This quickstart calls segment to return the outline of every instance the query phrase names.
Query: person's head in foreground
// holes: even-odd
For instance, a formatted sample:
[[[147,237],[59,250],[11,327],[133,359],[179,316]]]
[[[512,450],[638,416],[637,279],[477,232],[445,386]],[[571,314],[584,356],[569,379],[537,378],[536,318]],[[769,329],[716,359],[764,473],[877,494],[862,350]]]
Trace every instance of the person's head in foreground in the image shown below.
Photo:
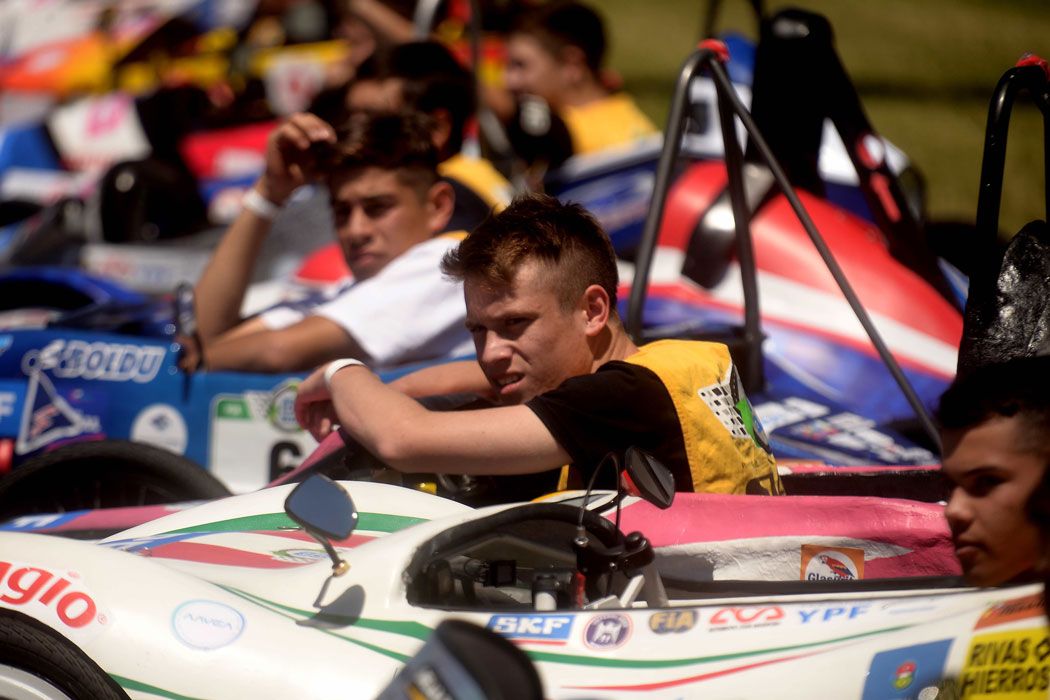
[[[595,91],[604,91],[600,76],[606,48],[605,30],[601,19],[589,6],[574,2],[553,2],[524,12],[516,23],[509,37],[507,46],[506,87],[516,95],[530,94],[543,98],[555,111],[575,102]]]
[[[617,266],[611,242],[596,221],[578,204],[565,204],[548,196],[536,195],[517,198],[506,210],[485,220],[442,262],[445,274],[463,281],[467,310],[467,326],[473,336],[479,365],[503,404],[519,404],[554,388],[570,377],[592,373],[614,343],[628,343],[616,311]]]
[[[426,119],[417,115],[375,115],[355,114],[350,117],[341,130],[338,141],[328,152],[327,179],[337,237],[349,267],[358,281],[371,277],[410,248],[429,239],[444,228],[452,212],[454,196],[450,186],[439,179],[436,169],[438,160]]]
[[[955,381],[943,395],[938,416],[944,445],[943,470],[953,487],[945,512],[966,581],[983,587],[1034,579],[1042,551],[1039,529],[1029,518],[1026,506],[1050,463],[1050,357],[1033,357],[985,366]]]

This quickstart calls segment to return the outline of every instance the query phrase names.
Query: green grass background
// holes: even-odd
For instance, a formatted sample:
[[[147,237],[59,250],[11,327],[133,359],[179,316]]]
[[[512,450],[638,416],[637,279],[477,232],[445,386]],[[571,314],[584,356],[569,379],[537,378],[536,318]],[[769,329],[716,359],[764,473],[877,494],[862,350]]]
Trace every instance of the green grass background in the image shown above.
[[[832,23],[840,56],[859,90],[866,111],[875,128],[909,154],[926,178],[928,214],[934,220],[974,221],[984,132],[990,96],[1000,76],[1027,50],[1050,59],[1050,0],[804,0],[792,3],[766,2],[767,12],[790,5],[825,14]],[[623,75],[626,89],[635,95],[643,109],[663,127],[677,70],[699,39],[708,0],[590,0],[606,17],[611,42],[610,65]],[[1011,124],[1000,229],[1011,234],[1032,218],[1044,218],[1044,148],[1040,114],[1031,104],[1019,104]],[[748,2],[727,0],[720,7],[718,29],[735,29],[755,38],[758,31]]]

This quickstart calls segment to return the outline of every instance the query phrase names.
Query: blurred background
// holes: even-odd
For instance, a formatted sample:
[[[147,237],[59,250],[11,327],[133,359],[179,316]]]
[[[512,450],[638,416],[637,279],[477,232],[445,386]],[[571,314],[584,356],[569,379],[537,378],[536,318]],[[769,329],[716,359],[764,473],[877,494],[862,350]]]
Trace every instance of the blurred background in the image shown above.
[[[1000,76],[1026,51],[1050,56],[1050,2],[1042,0],[804,0],[793,2],[765,1],[767,13],[792,5],[820,13],[830,20],[844,65],[854,81],[873,126],[907,153],[927,179],[927,214],[931,220],[973,222],[989,99]],[[711,4],[692,0],[601,0],[600,9],[607,17],[611,43],[611,65],[621,73],[627,89],[634,94],[643,108],[661,126],[665,123],[669,97],[678,67],[700,35]],[[1000,229],[1013,233],[1031,219],[1044,217],[1044,151],[1041,117],[1029,103],[1016,110],[1010,133]],[[738,0],[719,2],[716,29],[736,31],[755,39],[758,33],[751,3]]]
[[[376,42],[354,17],[360,7],[384,5],[410,24],[415,0],[182,0],[2,0],[0,8],[0,227],[22,220],[26,211],[71,196],[81,201],[108,165],[150,156],[156,162],[137,178],[157,181],[151,191],[168,193],[188,174],[179,170],[185,161],[206,201],[208,224],[223,225],[239,208],[239,193],[252,180],[271,120],[307,106],[319,90],[344,82]],[[973,223],[989,98],[1000,76],[1025,52],[1050,54],[1050,3],[1045,0],[880,0],[803,0],[799,2],[727,0],[595,0],[591,3],[605,16],[611,47],[608,64],[656,124],[663,128],[678,68],[708,27],[757,39],[756,4],[769,14],[792,4],[825,15],[833,26],[839,52],[875,128],[904,151],[926,180],[926,219],[936,223]],[[1044,150],[1040,116],[1023,101],[1012,120],[1000,228],[1007,237],[1032,218],[1044,217]],[[127,220],[127,196],[101,205],[102,237],[108,241],[162,238],[191,229],[205,217],[188,206],[167,207],[172,231],[147,229]],[[502,58],[498,32],[525,0],[482,0],[487,37],[483,51],[486,80],[497,80]],[[434,33],[453,44],[461,58],[466,58],[468,0],[445,0]],[[118,123],[133,97],[140,125]],[[237,127],[245,145],[230,156],[231,135],[220,130]],[[142,208],[166,207],[138,194]],[[109,127],[111,138],[81,138]],[[50,49],[53,41],[65,42],[64,55]],[[174,173],[157,170],[173,162],[179,165]],[[219,188],[209,178],[226,179]]]

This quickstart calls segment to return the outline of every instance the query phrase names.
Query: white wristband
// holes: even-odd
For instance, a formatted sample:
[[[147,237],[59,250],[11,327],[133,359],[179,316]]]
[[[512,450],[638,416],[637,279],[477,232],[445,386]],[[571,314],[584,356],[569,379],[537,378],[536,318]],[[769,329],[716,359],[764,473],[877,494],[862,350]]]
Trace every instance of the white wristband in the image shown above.
[[[249,188],[244,195],[242,199],[242,204],[243,208],[252,212],[259,217],[266,220],[271,221],[280,213],[281,207],[267,199],[254,188]]]
[[[333,361],[328,364],[324,372],[324,379],[326,387],[330,390],[332,378],[336,372],[349,366],[354,365],[358,365],[367,368],[365,364],[359,360],[351,358],[346,358]]]

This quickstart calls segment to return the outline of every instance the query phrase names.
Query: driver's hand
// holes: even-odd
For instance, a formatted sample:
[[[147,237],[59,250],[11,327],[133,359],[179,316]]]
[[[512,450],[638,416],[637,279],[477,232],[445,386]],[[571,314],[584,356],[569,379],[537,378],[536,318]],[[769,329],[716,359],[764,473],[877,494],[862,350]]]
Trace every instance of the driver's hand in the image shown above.
[[[181,347],[178,362],[179,368],[188,373],[192,373],[202,368],[204,364],[204,355],[199,340],[194,336],[182,334],[177,334],[175,340]]]
[[[297,422],[319,442],[329,435],[337,427],[338,423],[330,393],[324,379],[324,371],[327,365],[323,366],[315,371],[299,385],[295,403],[295,413]]]
[[[332,145],[336,143],[336,132],[327,122],[310,113],[296,113],[279,126],[270,136],[267,144],[265,170],[256,186],[260,194],[276,205],[283,205],[295,189],[317,179],[320,175],[317,170],[317,145]]]

